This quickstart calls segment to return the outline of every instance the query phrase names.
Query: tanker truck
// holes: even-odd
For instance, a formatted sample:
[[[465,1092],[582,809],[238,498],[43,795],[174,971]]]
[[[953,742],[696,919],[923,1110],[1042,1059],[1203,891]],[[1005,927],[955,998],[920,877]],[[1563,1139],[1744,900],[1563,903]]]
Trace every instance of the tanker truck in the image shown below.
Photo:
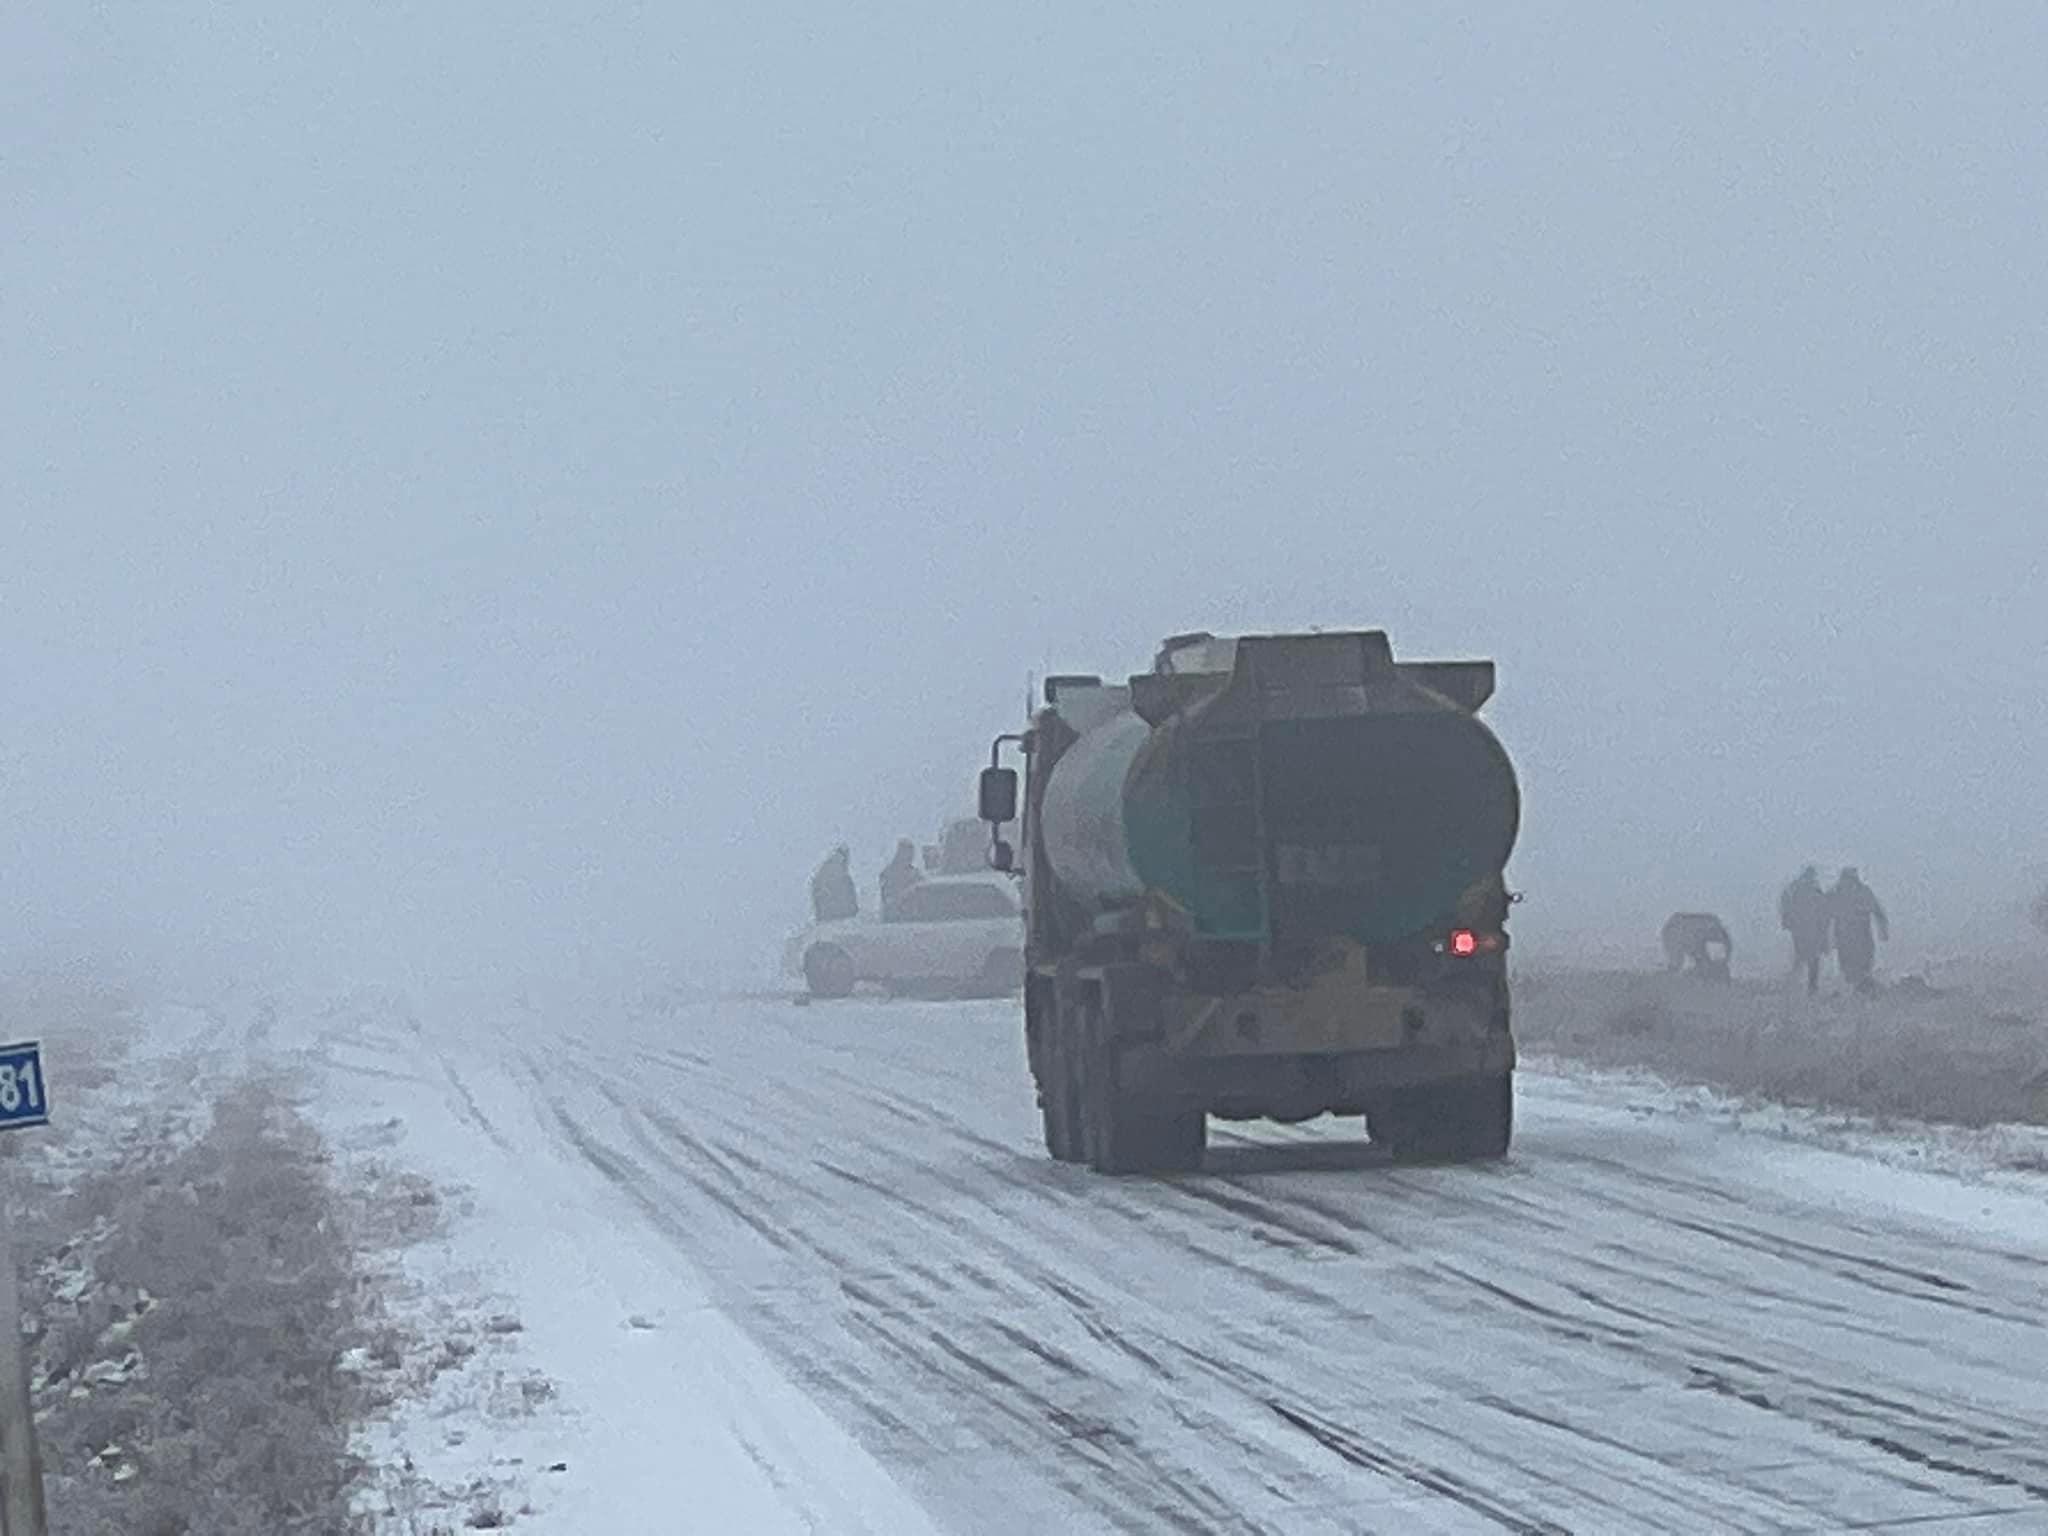
[[[1504,869],[1519,830],[1520,790],[1507,754],[1477,714],[1495,687],[1491,661],[1397,662],[1382,630],[1235,637],[1178,635],[1161,646],[1151,671],[1112,685],[1095,676],[1052,676],[1024,732],[997,738],[978,788],[993,866],[1020,879],[1026,918],[1025,1036],[1049,1155],[1111,1174],[1198,1168],[1210,1119],[1300,1121],[1326,1114],[1364,1116],[1368,1135],[1398,1159],[1465,1161],[1504,1157],[1511,1139],[1516,1052],[1510,1026]],[[1022,751],[1023,773],[1005,763],[1007,749]],[[1001,834],[1015,820],[1018,847]]]

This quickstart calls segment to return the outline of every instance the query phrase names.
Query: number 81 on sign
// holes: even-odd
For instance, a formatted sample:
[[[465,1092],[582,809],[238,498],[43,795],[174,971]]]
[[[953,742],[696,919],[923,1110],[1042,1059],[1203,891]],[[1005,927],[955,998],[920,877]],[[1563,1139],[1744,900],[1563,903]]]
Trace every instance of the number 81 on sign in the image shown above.
[[[0,1046],[0,1130],[46,1125],[49,1119],[49,1107],[38,1042]]]

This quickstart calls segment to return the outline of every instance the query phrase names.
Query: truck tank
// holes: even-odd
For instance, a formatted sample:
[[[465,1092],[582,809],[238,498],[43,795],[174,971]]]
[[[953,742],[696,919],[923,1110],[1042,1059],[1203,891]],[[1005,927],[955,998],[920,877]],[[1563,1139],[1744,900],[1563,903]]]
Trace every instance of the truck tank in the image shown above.
[[[1038,807],[1040,840],[1051,875],[1064,897],[1096,918],[1159,901],[1199,939],[1258,943],[1270,950],[1344,935],[1367,945],[1403,939],[1448,916],[1476,884],[1500,876],[1518,835],[1519,788],[1506,752],[1475,713],[1492,691],[1491,662],[1396,663],[1382,631],[1219,640],[1199,635],[1168,643],[1154,670],[1123,687],[1068,688],[1054,710],[1069,739],[1050,772]]]

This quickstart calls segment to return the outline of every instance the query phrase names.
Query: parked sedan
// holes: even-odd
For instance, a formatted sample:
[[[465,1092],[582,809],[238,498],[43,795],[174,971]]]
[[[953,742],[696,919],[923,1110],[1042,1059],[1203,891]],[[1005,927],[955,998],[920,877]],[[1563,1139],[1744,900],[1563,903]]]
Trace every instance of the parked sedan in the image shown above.
[[[897,993],[998,996],[1017,990],[1023,979],[1021,911],[1008,879],[994,875],[931,877],[910,888],[883,918],[867,915],[815,924],[792,939],[785,957],[790,971],[802,975],[813,997],[843,998],[864,982]]]

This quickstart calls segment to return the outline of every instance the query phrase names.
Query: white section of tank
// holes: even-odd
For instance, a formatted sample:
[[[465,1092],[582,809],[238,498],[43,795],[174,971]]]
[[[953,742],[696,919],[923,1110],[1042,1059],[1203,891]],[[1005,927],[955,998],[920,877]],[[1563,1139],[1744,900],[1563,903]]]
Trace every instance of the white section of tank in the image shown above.
[[[1041,803],[1041,838],[1048,861],[1064,892],[1098,911],[1129,904],[1144,894],[1141,881],[1129,862],[1123,822],[1123,787],[1133,760],[1151,734],[1151,727],[1131,710],[1127,686],[1062,692],[1057,713],[1079,736],[1055,764]]]

